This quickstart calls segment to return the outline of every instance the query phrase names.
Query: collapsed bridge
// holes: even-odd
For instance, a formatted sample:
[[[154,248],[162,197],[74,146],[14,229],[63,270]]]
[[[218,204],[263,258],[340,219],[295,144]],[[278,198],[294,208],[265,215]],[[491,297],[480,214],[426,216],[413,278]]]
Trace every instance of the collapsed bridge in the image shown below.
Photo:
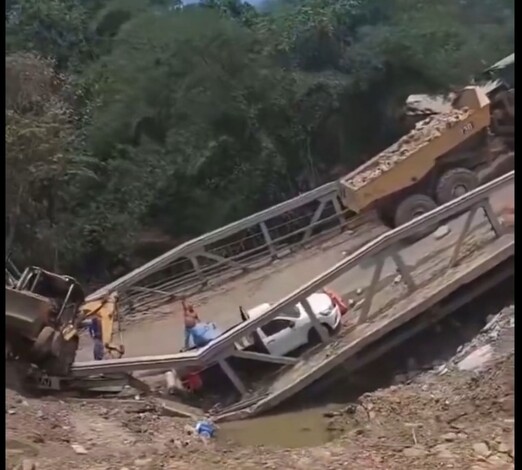
[[[263,315],[235,326],[205,347],[193,352],[153,356],[129,357],[116,360],[78,362],[73,365],[73,374],[79,378],[95,374],[131,373],[135,371],[177,369],[219,365],[241,397],[238,402],[221,412],[219,419],[231,419],[247,417],[267,410],[292,396],[340,365],[351,371],[393,347],[393,341],[372,349],[372,345],[401,326],[420,318],[409,331],[410,335],[454,311],[484,290],[511,277],[513,272],[514,237],[499,222],[492,205],[495,195],[512,187],[514,179],[513,171],[401,227],[383,234],[275,304]],[[261,354],[242,351],[239,345],[242,339],[270,321],[298,302],[302,303],[319,335],[324,343],[296,358]],[[346,290],[352,279],[359,277],[361,270],[368,270],[370,265],[373,272],[360,300],[337,336],[328,337],[318,324],[306,300],[310,294],[328,285]],[[229,365],[232,357],[282,364],[275,375],[264,377],[255,383],[248,383]],[[431,235],[412,243],[412,235],[441,224],[447,223],[453,234],[435,242]],[[424,262],[415,264],[410,258],[415,246],[420,247],[427,253]]]

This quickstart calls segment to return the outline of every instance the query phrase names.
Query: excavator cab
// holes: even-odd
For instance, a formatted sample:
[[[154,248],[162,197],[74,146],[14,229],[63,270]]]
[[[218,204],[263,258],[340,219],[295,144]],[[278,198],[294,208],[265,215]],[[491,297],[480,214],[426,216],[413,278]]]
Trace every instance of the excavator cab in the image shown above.
[[[514,75],[515,57],[513,53],[498,62],[480,74],[475,81],[484,91],[487,95],[491,102],[491,129],[494,135],[502,136],[506,145],[512,150],[514,147],[514,130],[515,108],[515,84]]]
[[[5,282],[6,286],[10,287],[14,287],[17,281],[16,277],[6,268],[5,273],[6,277],[5,278]]]
[[[69,276],[63,276],[46,271],[41,268],[32,266],[25,269],[15,287],[16,290],[28,292],[47,298],[52,302],[53,306],[52,317],[48,319],[57,326],[70,324],[75,322],[78,309],[83,303],[85,299],[85,292],[79,283],[73,278]]]
[[[9,255],[7,255],[5,261],[6,284],[5,286],[14,287],[20,278],[21,274],[17,267]]]
[[[38,267],[28,267],[21,275],[14,285],[6,286],[6,311],[5,315],[7,355],[38,366],[49,373],[59,375],[66,375],[74,360],[79,341],[77,331],[80,305],[84,302],[85,294],[81,286],[75,279],[46,271]]]
[[[38,267],[33,266],[25,269],[21,275],[10,284],[6,284],[6,359],[14,358],[26,364],[31,364],[51,375],[67,376],[75,358],[79,343],[79,331],[86,320],[96,316],[100,321],[102,329],[102,338],[106,352],[112,357],[121,357],[124,353],[124,345],[111,343],[115,324],[119,318],[117,292],[113,292],[100,298],[86,301],[84,290],[74,278],[50,272]]]

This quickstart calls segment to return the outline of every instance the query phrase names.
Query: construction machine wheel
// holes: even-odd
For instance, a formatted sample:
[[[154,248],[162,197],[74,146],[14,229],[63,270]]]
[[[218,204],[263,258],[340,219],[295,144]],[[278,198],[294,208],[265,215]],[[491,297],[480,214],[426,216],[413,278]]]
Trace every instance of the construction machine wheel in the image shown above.
[[[394,221],[395,208],[393,207],[384,206],[377,209],[377,213],[378,219],[383,225],[390,229],[391,229],[395,228]]]
[[[56,336],[60,336],[61,340],[54,338],[53,345],[53,355],[45,363],[43,368],[50,375],[54,375],[63,377],[69,374],[71,367],[74,362],[79,344],[79,339],[76,335],[68,341],[64,340],[60,333],[56,331]]]
[[[414,219],[423,215],[435,209],[437,205],[433,199],[423,194],[413,194],[401,201],[396,208],[394,218],[394,226],[398,227],[407,223]],[[436,223],[434,226],[430,226],[417,232],[405,241],[412,243],[432,233],[437,227]]]
[[[414,194],[409,196],[399,203],[395,211],[394,222],[395,227],[398,227],[422,215],[435,209],[437,205],[433,199],[423,194]]]
[[[52,345],[55,334],[55,330],[49,326],[45,326],[41,331],[33,345],[32,350],[32,355],[37,359],[41,359],[48,355],[52,352]]]
[[[308,337],[308,345],[313,346],[320,344],[322,343],[321,337],[317,330],[313,327],[309,330]],[[333,330],[332,330],[325,324],[321,324],[320,326],[323,331],[328,335],[326,336],[330,336],[333,334]]]
[[[438,180],[436,188],[436,197],[439,204],[444,204],[471,191],[479,186],[479,178],[474,172],[465,168],[453,168],[446,171]]]

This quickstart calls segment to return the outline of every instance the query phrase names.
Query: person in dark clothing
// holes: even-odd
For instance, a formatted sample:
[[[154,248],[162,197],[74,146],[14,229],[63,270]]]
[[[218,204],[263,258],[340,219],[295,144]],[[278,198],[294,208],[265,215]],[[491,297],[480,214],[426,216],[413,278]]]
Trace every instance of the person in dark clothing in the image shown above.
[[[104,360],[104,347],[102,339],[102,330],[100,321],[97,317],[93,317],[90,322],[89,327],[89,333],[93,341],[93,352],[94,360]]]

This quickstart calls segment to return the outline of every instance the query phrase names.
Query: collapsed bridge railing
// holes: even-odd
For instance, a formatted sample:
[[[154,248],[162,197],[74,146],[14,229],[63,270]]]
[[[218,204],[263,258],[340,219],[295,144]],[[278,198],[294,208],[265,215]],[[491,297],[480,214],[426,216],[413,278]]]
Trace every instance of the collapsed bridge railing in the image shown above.
[[[347,257],[330,269],[276,303],[266,313],[237,325],[209,344],[199,350],[169,355],[126,358],[116,360],[96,361],[76,363],[73,367],[73,374],[80,376],[102,373],[127,373],[140,370],[157,370],[180,369],[186,367],[203,367],[218,363],[242,395],[247,396],[247,389],[238,376],[227,361],[230,356],[244,357],[245,352],[238,350],[237,344],[244,338],[299,302],[303,305],[313,325],[317,330],[323,342],[329,341],[307,301],[308,296],[333,282],[351,270],[369,261],[375,266],[369,286],[365,289],[363,303],[355,322],[358,326],[372,320],[372,305],[383,271],[386,259],[392,258],[401,277],[401,281],[406,287],[406,297],[421,288],[420,282],[411,275],[411,269],[404,260],[401,251],[407,250],[411,243],[412,236],[449,220],[466,215],[454,243],[447,247],[450,251],[444,270],[448,271],[458,265],[473,222],[479,212],[483,211],[486,220],[478,228],[489,226],[488,233],[492,233],[495,240],[504,236],[504,230],[490,204],[490,197],[497,191],[514,182],[514,172],[511,172],[424,215],[394,230],[387,232]],[[259,353],[250,353],[249,359],[270,362],[278,362],[291,367],[299,360],[295,358],[271,356]],[[511,250],[514,242],[508,241]],[[491,239],[483,243],[491,243]]]
[[[262,267],[317,240],[333,236],[346,228],[354,228],[372,218],[372,214],[356,216],[341,205],[338,198],[338,182],[332,182],[250,216],[203,235],[180,245],[90,294],[88,300],[94,299],[113,290],[119,291],[124,313],[139,313],[197,292],[213,283],[223,282],[228,278]]]

